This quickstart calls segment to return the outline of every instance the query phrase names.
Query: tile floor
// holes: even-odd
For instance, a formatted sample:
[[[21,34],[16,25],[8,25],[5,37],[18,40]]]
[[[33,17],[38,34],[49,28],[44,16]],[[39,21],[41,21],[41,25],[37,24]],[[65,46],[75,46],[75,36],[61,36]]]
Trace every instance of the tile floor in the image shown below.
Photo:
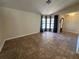
[[[23,37],[10,40],[6,41],[3,48],[1,53],[0,54],[0,59],[79,59],[79,55],[77,54],[76,53],[76,49],[77,39],[77,35],[70,33],[65,33],[67,32],[60,34],[58,34],[50,32],[46,32],[42,33],[39,33],[31,35],[30,35]]]

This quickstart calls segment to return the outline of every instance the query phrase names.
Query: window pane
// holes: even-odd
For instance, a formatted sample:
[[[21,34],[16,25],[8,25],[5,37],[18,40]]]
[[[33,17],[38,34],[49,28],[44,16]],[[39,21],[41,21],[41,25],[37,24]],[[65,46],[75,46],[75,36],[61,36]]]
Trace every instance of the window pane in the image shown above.
[[[47,25],[47,29],[51,28],[50,27],[50,23],[48,24]]]
[[[47,23],[50,23],[50,18],[48,16],[47,21]]]
[[[54,18],[52,18],[51,21],[51,23],[54,23]]]
[[[44,30],[45,28],[45,24],[43,22],[42,27]]]
[[[53,29],[54,25],[55,24],[51,24],[51,28]]]
[[[45,23],[45,17],[43,17],[42,22],[43,23]]]

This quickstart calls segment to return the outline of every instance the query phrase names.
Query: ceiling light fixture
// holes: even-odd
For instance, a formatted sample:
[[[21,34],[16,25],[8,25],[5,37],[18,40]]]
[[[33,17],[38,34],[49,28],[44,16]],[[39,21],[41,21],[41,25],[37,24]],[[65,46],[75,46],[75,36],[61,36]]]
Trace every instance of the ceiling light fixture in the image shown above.
[[[51,3],[51,0],[47,0],[46,3],[49,4]]]

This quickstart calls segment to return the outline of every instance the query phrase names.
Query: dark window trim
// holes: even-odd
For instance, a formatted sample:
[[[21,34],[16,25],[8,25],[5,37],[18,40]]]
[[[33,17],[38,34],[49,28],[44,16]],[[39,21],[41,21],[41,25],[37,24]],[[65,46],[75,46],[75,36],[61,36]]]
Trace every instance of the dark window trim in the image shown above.
[[[49,31],[51,31],[51,16],[49,16],[50,18],[50,24],[49,27],[50,25]]]
[[[45,16],[45,31],[47,31],[47,16]]]
[[[43,32],[42,25],[43,14],[41,17],[40,29],[40,32]]]

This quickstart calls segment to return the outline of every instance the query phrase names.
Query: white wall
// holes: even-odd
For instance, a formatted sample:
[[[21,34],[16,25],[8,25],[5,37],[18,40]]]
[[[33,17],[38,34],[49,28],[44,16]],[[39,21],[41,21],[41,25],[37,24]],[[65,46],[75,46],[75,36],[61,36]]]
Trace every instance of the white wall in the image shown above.
[[[64,20],[63,31],[71,32],[75,33],[79,33],[79,26],[78,28],[79,24],[79,2],[75,4],[63,9],[64,10],[61,10],[54,14],[58,14],[60,18],[59,17],[59,21],[63,16]],[[69,13],[73,13],[74,12],[78,13],[77,14],[73,16],[68,16]],[[60,23],[59,24],[60,26]],[[60,30],[60,27],[59,28]]]
[[[2,7],[0,9],[0,50],[2,48],[3,44],[4,41],[8,39],[15,38],[28,35],[31,34],[38,33],[40,30],[40,16],[41,15],[30,12],[26,12],[19,10],[13,9]]]
[[[1,15],[0,17],[0,42],[2,38],[2,27],[1,24],[2,26],[1,20]],[[0,16],[1,14],[1,13],[0,11]],[[1,8],[0,10],[1,11]]]
[[[2,26],[1,21],[1,17],[0,19],[0,49],[2,46],[2,27],[1,24]]]
[[[64,29],[63,27],[64,31],[67,31],[75,33],[79,33],[79,12],[75,12],[78,14],[72,15],[65,15],[64,18],[65,19],[64,22]]]
[[[17,37],[30,34],[37,33],[40,31],[40,15],[34,13],[28,12],[26,12],[18,10],[7,8],[3,8],[3,15],[2,13],[3,18],[3,22],[4,28],[3,27],[4,34],[3,32],[4,39],[13,38],[13,37]]]
[[[3,24],[2,14],[2,10],[4,9],[0,8],[0,50],[1,52],[1,48],[2,48],[4,43],[3,36],[3,30],[2,32]]]

